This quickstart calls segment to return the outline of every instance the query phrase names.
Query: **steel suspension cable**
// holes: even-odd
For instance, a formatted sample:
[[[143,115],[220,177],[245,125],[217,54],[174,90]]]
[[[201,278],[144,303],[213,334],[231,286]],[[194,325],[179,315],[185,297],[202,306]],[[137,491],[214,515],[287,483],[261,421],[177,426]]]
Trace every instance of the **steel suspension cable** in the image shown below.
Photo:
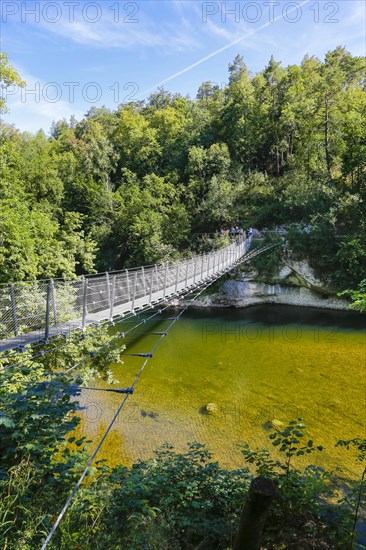
[[[68,509],[75,495],[82,483],[90,467],[98,453],[124,406],[128,398],[134,391],[135,387],[139,380],[149,360],[162,340],[172,327],[189,307],[189,302],[172,321],[165,332],[157,341],[151,350],[151,354],[145,359],[132,384],[122,401],[102,437],[87,463],[79,479],[73,488],[63,508],[57,518],[52,528],[42,546],[40,550],[45,550],[63,517]],[[192,301],[195,299],[214,282],[214,278],[200,290],[191,300]]]

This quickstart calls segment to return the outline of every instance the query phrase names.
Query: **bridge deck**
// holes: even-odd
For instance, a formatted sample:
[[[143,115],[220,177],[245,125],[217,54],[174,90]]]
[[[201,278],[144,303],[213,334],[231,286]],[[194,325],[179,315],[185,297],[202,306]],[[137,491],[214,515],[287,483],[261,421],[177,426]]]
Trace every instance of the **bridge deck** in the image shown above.
[[[0,287],[0,352],[22,347],[79,329],[84,330],[88,325],[106,320],[111,321],[118,316],[130,313],[145,307],[152,307],[172,297],[184,294],[229,270],[244,256],[250,257],[253,252],[248,253],[250,239],[236,241],[228,246],[213,252],[173,264],[168,264],[85,277],[71,281],[58,281],[54,280],[12,284]]]

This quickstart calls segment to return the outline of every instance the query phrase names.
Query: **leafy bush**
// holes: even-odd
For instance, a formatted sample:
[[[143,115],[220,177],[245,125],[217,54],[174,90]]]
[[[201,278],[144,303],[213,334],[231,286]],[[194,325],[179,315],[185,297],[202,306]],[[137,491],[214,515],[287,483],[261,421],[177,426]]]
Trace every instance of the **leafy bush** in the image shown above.
[[[284,244],[281,237],[271,234],[266,234],[264,239],[257,240],[253,240],[251,246],[251,251],[261,247],[264,245],[276,245],[264,254],[260,254],[252,259],[250,263],[258,273],[259,277],[264,280],[272,277],[278,275],[280,269],[283,262],[283,258]]]

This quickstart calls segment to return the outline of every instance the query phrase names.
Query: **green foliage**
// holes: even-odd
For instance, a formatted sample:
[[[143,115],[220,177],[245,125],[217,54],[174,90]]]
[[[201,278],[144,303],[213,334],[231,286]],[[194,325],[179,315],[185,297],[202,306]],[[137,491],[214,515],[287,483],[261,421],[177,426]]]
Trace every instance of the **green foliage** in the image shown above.
[[[290,472],[290,465],[292,457],[297,456],[302,456],[306,454],[310,454],[316,450],[320,451],[324,449],[320,446],[314,447],[313,441],[309,440],[306,445],[300,446],[301,440],[304,436],[303,429],[304,431],[305,426],[302,422],[301,417],[296,421],[291,421],[287,427],[283,430],[277,430],[268,437],[272,440],[272,444],[279,447],[279,451],[284,453],[287,458],[286,475],[288,476]]]
[[[355,438],[350,440],[341,440],[337,442],[336,446],[344,447],[348,449],[353,448],[357,451],[357,460],[362,466],[363,470],[359,481],[351,487],[350,491],[346,494],[342,500],[354,513],[354,520],[351,535],[351,542],[354,542],[356,529],[360,514],[360,510],[365,508],[366,504],[366,468],[365,464],[366,458],[366,438]]]
[[[204,541],[207,547],[225,548],[230,541],[230,535],[237,519],[237,514],[243,500],[248,478],[246,469],[229,472],[221,469],[218,464],[210,461],[211,456],[204,446],[199,444],[191,444],[187,453],[176,454],[168,444],[163,450],[157,452],[154,459],[136,464],[129,470],[125,468],[117,468],[111,476],[117,486],[113,495],[114,512],[112,518],[117,525],[126,549],[138,548],[151,543],[151,530],[150,522],[160,530],[165,529],[165,541],[174,541],[176,548],[193,548]]]
[[[329,497],[333,497],[334,486],[332,480],[331,474],[316,466],[308,465],[302,470],[295,468],[293,464],[296,458],[309,455],[317,451],[322,451],[323,447],[315,444],[311,439],[303,442],[305,427],[301,418],[289,422],[285,429],[277,430],[268,436],[273,445],[286,459],[274,459],[268,450],[251,450],[248,445],[244,446],[243,452],[246,462],[255,466],[257,475],[265,476],[274,480],[278,489],[275,500],[270,510],[266,525],[265,542],[274,547],[293,548],[305,548],[344,549],[349,542],[352,520],[351,509],[349,505],[341,506],[337,504],[331,504]]]
[[[258,255],[251,260],[251,265],[257,270],[259,277],[265,280],[278,275],[280,269],[283,262],[284,243],[282,239],[276,235],[266,234],[264,239],[256,240],[252,242],[251,251],[261,247],[264,245],[275,245],[264,255]]]
[[[5,90],[9,87],[15,85],[24,87],[25,83],[18,74],[13,67],[9,64],[7,52],[0,52],[0,86],[1,90]],[[0,100],[0,113],[7,112],[6,101],[2,93],[1,95]]]
[[[77,332],[61,346],[60,340],[49,344],[42,350],[48,352],[34,360],[31,356],[39,350],[30,349],[19,356],[10,353],[2,357],[0,368],[0,496],[0,540],[10,548],[18,548],[17,544],[20,540],[23,548],[31,549],[39,546],[41,540],[52,525],[52,516],[56,512],[55,503],[66,500],[71,486],[76,482],[88,459],[88,442],[84,436],[77,440],[72,434],[80,420],[77,415],[79,397],[83,380],[99,376],[113,384],[109,365],[120,361],[120,355],[124,347],[110,346],[98,350],[112,339],[106,328],[89,329],[82,339]],[[75,364],[79,364],[75,379],[71,374],[61,374]],[[96,469],[104,472],[104,466],[96,463]],[[21,365],[13,365],[20,360]]]
[[[299,65],[283,67],[272,57],[265,68],[254,76],[250,74],[242,58],[238,55],[229,66],[228,83],[221,88],[207,81],[199,88],[196,101],[160,89],[147,100],[120,106],[115,112],[102,108],[92,108],[80,122],[63,120],[53,123],[49,139],[41,130],[34,136],[4,124],[1,137],[0,262],[1,281],[32,279],[47,276],[70,276],[95,269],[101,271],[180,258],[190,244],[190,234],[215,232],[234,223],[245,227],[270,228],[277,225],[310,227],[309,234],[292,233],[293,253],[309,257],[316,272],[338,289],[357,288],[366,270],[366,196],[364,128],[366,124],[366,98],[363,75],[364,59],[352,56],[341,46],[327,53],[324,61],[307,55]],[[1,54],[1,85],[5,87],[21,81],[9,64],[5,54]],[[277,251],[273,251],[267,265],[277,265]]]
[[[358,290],[352,290],[348,289],[338,294],[338,296],[348,296],[352,299],[352,304],[350,305],[350,309],[358,310],[362,312],[366,312],[366,279],[363,279],[361,282]]]

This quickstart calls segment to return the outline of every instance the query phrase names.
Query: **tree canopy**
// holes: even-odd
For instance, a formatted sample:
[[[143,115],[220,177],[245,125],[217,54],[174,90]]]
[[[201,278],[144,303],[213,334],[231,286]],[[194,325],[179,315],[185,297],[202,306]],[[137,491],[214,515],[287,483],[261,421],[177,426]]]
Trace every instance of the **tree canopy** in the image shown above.
[[[241,56],[237,56],[229,66],[228,83],[221,88],[210,82],[203,82],[194,99],[160,89],[145,101],[120,105],[116,111],[93,107],[80,122],[74,119],[55,121],[47,136],[41,131],[33,135],[4,124],[1,136],[0,261],[2,282],[48,276],[70,276],[95,269],[99,271],[178,258],[188,250],[196,233],[213,232],[232,223],[261,228],[284,225],[292,228],[292,245],[298,253],[308,257],[319,274],[333,283],[339,290],[358,287],[366,272],[366,143],[364,130],[366,126],[365,58],[351,56],[343,46],[327,53],[324,61],[306,55],[299,65],[284,67],[272,57],[261,72],[252,76]],[[1,54],[1,87],[23,83],[9,63],[6,54]]]

